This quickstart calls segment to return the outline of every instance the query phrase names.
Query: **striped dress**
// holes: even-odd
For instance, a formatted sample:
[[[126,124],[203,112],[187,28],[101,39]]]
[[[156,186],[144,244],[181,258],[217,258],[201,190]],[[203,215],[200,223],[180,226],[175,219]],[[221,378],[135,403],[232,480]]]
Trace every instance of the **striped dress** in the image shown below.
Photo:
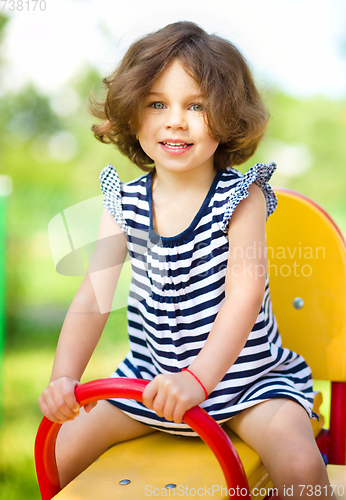
[[[104,194],[104,207],[114,218],[127,237],[127,245],[131,262],[132,274],[127,310],[130,351],[112,376],[152,380],[157,374],[178,372],[191,364],[203,346],[225,298],[225,279],[229,248],[227,234],[229,221],[234,210],[240,201],[248,196],[248,188],[254,181],[262,190],[266,200],[268,217],[274,210],[278,201],[268,182],[277,165],[272,164],[256,164],[243,175],[231,167],[217,172],[205,200],[188,228],[174,237],[160,237],[153,229],[152,184],[152,173],[146,174],[128,183],[121,182],[113,166],[109,165],[101,172],[100,179],[101,188]],[[219,424],[226,421],[243,410],[266,400],[274,398],[289,398],[301,404],[312,418],[313,399],[311,371],[301,356],[283,347],[271,305],[268,278],[267,278],[262,306],[244,347],[236,361],[206,400],[201,405]],[[141,403],[132,400],[112,399],[113,404],[138,421],[169,433],[183,435],[196,435],[186,424],[176,424],[159,417]]]

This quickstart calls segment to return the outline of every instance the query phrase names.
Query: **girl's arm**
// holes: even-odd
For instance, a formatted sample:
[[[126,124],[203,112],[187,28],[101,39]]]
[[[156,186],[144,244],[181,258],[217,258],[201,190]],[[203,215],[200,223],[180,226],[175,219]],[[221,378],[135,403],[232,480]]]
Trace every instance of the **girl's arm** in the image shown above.
[[[266,211],[266,203],[261,190],[257,185],[252,184],[249,189],[249,196],[239,203],[232,216],[229,226],[229,254],[225,287],[225,300],[214,322],[212,329],[204,346],[189,368],[202,383],[209,394],[215,388],[238,357],[245,344],[259,313],[263,300],[266,276],[265,237]],[[189,372],[181,372],[173,375],[158,375],[146,388],[143,395],[144,403],[166,419],[180,423],[186,410],[202,402],[205,398],[205,393],[202,387]]]
[[[111,310],[114,293],[127,250],[126,245],[126,237],[110,214],[104,211],[101,218],[98,241],[86,275],[73,300],[66,317],[60,335],[54,362],[50,383],[39,399],[39,405],[45,416],[55,422],[62,422],[75,418],[79,410],[79,406],[75,398],[74,392],[100,337]],[[88,405],[85,410],[89,411],[95,405]]]
[[[240,203],[232,216],[229,226],[229,254],[225,287],[225,301],[216,318],[204,348],[189,367],[203,383],[209,393],[213,390],[236,360],[244,346],[257,318],[263,301],[266,277],[266,236],[265,232],[266,216],[266,203],[261,190],[257,185],[252,184],[249,189],[249,196]]]

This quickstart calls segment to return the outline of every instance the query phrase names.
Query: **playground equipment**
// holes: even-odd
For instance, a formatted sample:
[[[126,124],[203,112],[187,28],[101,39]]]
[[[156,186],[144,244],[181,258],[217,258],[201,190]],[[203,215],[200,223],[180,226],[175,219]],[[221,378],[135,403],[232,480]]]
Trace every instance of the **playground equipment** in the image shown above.
[[[324,418],[312,421],[314,434],[318,445],[332,466],[328,466],[329,476],[337,481],[335,493],[340,498],[344,497],[346,488],[346,256],[345,243],[338,229],[326,213],[308,198],[288,190],[276,189],[279,202],[277,210],[267,221],[268,268],[274,313],[277,319],[284,346],[303,355],[311,368],[314,379],[331,381],[330,429],[322,429]],[[194,408],[185,413],[184,420],[203,438],[181,438],[158,432],[115,446],[59,493],[59,487],[54,456],[54,443],[60,426],[43,419],[36,439],[36,464],[42,499],[47,500],[56,495],[57,500],[146,498],[152,496],[180,496],[203,496],[216,496],[220,498],[250,498],[260,500],[273,492],[273,485],[257,454],[229,430],[224,431],[199,408]],[[119,383],[139,384],[135,389],[131,387],[108,387],[109,381],[98,381],[80,386],[75,391],[82,405],[101,397],[127,397],[138,399],[146,382],[124,380]],[[321,394],[316,394],[314,412],[318,414],[322,399]]]

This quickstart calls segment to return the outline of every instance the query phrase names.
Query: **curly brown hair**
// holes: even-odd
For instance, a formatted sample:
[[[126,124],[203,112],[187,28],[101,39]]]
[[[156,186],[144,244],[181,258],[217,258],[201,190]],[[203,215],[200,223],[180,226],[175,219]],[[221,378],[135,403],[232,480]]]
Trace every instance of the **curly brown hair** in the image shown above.
[[[104,120],[101,124],[91,126],[95,137],[102,142],[115,144],[119,150],[144,171],[152,171],[155,167],[153,160],[146,155],[136,137],[140,124],[140,119],[144,101],[154,82],[175,58],[179,59],[189,73],[197,82],[206,101],[205,111],[211,137],[219,143],[214,159],[215,168],[220,170],[230,166],[242,164],[253,155],[265,131],[269,119],[269,115],[258,92],[246,60],[232,43],[216,35],[207,33],[195,23],[184,21],[171,24],[138,40],[131,45],[114,73],[102,80],[107,91],[104,101],[100,102],[90,97],[90,107],[93,115]]]

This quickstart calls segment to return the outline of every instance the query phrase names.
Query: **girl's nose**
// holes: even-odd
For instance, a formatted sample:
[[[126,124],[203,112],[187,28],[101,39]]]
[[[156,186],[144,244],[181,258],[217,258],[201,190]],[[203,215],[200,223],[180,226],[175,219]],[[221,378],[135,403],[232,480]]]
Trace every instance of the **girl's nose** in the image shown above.
[[[185,114],[185,111],[179,107],[172,107],[172,108],[168,110],[168,112],[166,116],[166,121],[165,126],[166,128],[179,129],[186,129],[187,127],[187,122]]]

